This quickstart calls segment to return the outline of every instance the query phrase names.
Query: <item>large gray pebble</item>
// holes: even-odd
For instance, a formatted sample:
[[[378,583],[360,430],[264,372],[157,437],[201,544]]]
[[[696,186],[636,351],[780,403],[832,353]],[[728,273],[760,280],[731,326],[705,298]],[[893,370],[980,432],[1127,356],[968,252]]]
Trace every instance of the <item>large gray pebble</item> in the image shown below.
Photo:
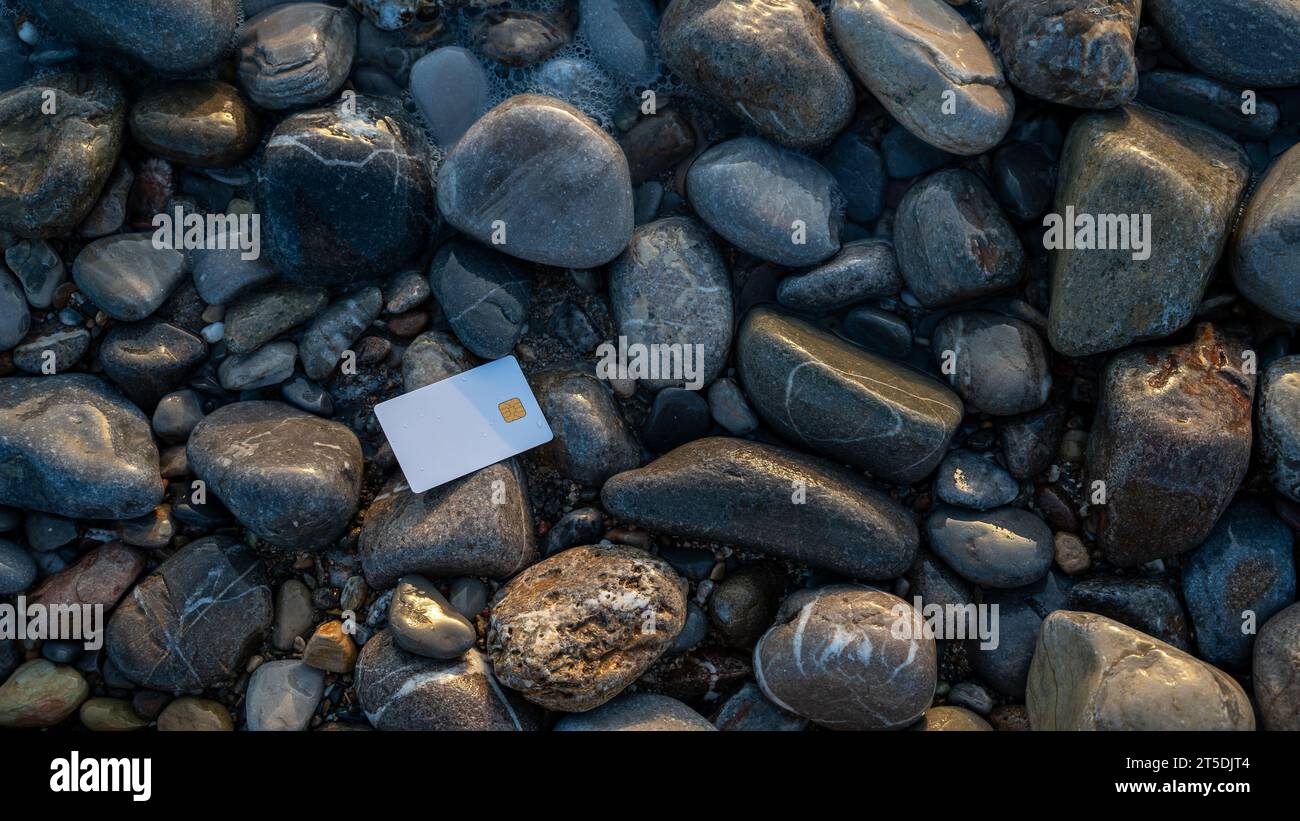
[[[356,51],[357,30],[356,19],[350,11],[323,3],[288,3],[275,6],[248,20],[241,29],[239,71],[240,84],[253,102],[266,109],[284,109],[300,107],[323,101],[335,94],[347,79]]]
[[[287,659],[267,662],[258,667],[249,680],[245,701],[247,729],[251,731],[302,731],[307,729],[323,695],[325,672],[312,668],[299,660]]]
[[[777,299],[782,305],[798,311],[819,314],[850,306],[870,299],[892,296],[901,289],[901,281],[892,244],[883,240],[867,239],[845,244],[839,253],[826,263],[808,272],[783,279],[777,289]]]
[[[531,303],[532,277],[527,268],[511,258],[476,243],[461,239],[453,239],[440,248],[430,265],[430,287],[459,341],[474,354],[489,361],[509,355],[523,332]]]
[[[954,450],[946,456],[939,467],[935,483],[935,492],[939,499],[950,504],[981,511],[1008,504],[1016,499],[1020,490],[1019,483],[1010,474],[991,459],[966,450]]]
[[[1026,322],[987,311],[971,311],[947,315],[937,326],[933,336],[932,351],[941,362],[952,352],[952,371],[949,375],[950,382],[970,408],[993,415],[1006,416],[1030,412],[1042,406],[1048,399],[1052,383],[1046,347],[1037,331]]]
[[[563,732],[628,731],[661,731],[672,732],[695,731],[716,731],[715,727],[702,716],[677,699],[653,693],[636,693],[621,696],[589,712],[568,714],[557,723],[554,730]]]
[[[140,320],[152,314],[181,282],[186,269],[185,255],[180,251],[156,246],[151,233],[138,233],[109,236],[90,243],[75,258],[72,271],[73,279],[88,298],[113,318],[126,321]]]
[[[1292,500],[1300,501],[1300,354],[1280,358],[1269,364],[1261,378],[1258,414],[1260,458],[1267,468],[1274,487]]]
[[[1004,588],[1020,587],[1041,579],[1050,569],[1054,556],[1053,532],[1042,519],[1028,511],[1007,507],[984,512],[963,511],[953,508],[941,507],[926,519],[926,535],[933,550],[967,580],[983,587]]]
[[[43,0],[31,5],[34,12],[57,32],[88,48],[123,55],[165,74],[186,74],[204,69],[220,57],[230,44],[240,16],[240,0],[126,0],[108,5],[96,0]]]

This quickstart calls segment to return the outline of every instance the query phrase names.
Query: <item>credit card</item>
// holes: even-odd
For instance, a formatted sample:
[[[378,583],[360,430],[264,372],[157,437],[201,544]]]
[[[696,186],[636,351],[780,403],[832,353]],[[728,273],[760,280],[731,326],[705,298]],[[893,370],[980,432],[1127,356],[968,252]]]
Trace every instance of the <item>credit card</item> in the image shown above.
[[[554,435],[514,356],[507,356],[376,405],[375,413],[413,493],[423,492],[551,441]]]

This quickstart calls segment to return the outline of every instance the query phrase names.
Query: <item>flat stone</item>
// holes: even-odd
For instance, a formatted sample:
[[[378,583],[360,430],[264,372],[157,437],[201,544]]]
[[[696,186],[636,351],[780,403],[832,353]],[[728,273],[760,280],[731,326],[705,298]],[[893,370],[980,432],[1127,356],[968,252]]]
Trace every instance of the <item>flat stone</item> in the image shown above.
[[[1300,322],[1300,296],[1296,292],[1292,278],[1293,266],[1300,261],[1300,245],[1295,242],[1294,233],[1300,222],[1300,185],[1296,182],[1300,171],[1300,151],[1293,147],[1275,161],[1252,194],[1238,228],[1230,257],[1233,282],[1244,297],[1261,310],[1287,322]]]
[[[123,56],[166,74],[186,74],[201,70],[222,56],[231,42],[239,19],[240,0],[131,0],[108,7],[95,0],[44,0],[32,10],[53,29],[82,46]]]
[[[1149,0],[1144,4],[1148,19],[1160,32],[1162,42],[1179,57],[1201,71],[1219,79],[1248,86],[1265,87],[1292,86],[1300,81],[1300,8],[1287,0],[1264,0],[1257,2],[1242,0],[1213,0],[1192,4],[1168,0]]]
[[[227,249],[203,249],[192,252],[193,267],[192,278],[200,298],[209,305],[230,305],[237,299],[278,278],[278,273],[267,257],[259,253],[256,258],[244,258],[249,255],[241,249],[250,245],[240,230],[227,234]]]
[[[180,731],[184,732],[205,731],[234,731],[234,725],[227,709],[218,702],[207,699],[184,696],[172,701],[164,708],[157,721],[157,730],[162,731]]]
[[[1264,370],[1260,387],[1258,452],[1275,488],[1290,499],[1300,501],[1300,356],[1286,356],[1273,361]]]
[[[1138,69],[1134,52],[1142,6],[1140,0],[1023,0],[994,0],[987,5],[984,19],[989,32],[998,38],[1001,48],[1001,57],[1011,82],[1034,96],[1057,103],[1085,108],[1109,108],[1131,102],[1138,89]]]
[[[932,339],[932,353],[942,361],[950,350],[953,354],[953,372],[948,377],[951,384],[970,409],[997,416],[1017,415],[1035,410],[1047,402],[1052,384],[1046,347],[1037,331],[1026,322],[988,311],[971,311],[949,314],[936,326]]]
[[[7,540],[0,539],[0,595],[8,595],[22,593],[29,589],[36,580],[38,568],[31,554],[26,550]]]
[[[83,726],[92,731],[105,732],[119,732],[137,730],[148,726],[149,722],[137,715],[132,706],[132,702],[126,699],[101,697],[96,697],[83,702],[79,710],[79,718]]]
[[[26,342],[14,348],[12,354],[14,364],[18,369],[34,375],[45,375],[52,366],[54,373],[61,373],[70,370],[80,361],[91,345],[91,336],[89,331],[84,328],[75,328],[27,338]]]
[[[342,535],[357,508],[363,468],[363,457],[357,437],[345,426],[275,402],[248,401],[222,406],[204,418],[194,430],[188,444],[189,461],[195,472],[239,521],[269,543],[286,549],[307,550],[323,548]]]
[[[1018,284],[1023,277],[1024,251],[1015,231],[984,184],[973,173],[960,169],[946,169],[924,178],[909,189],[899,206],[894,228],[899,271],[908,288],[924,306],[931,308],[961,302],[1005,290]]]
[[[1240,686],[1225,673],[1167,644],[1101,615],[1059,610],[1044,620],[1030,671],[1026,700],[1031,725],[1034,730],[1254,730],[1255,724],[1252,708]]]
[[[782,280],[777,291],[777,299],[781,304],[794,310],[817,314],[822,314],[872,299],[892,296],[902,288],[893,246],[888,242],[872,239],[849,242],[829,261],[811,271]]]
[[[266,570],[253,552],[227,537],[211,536],[187,544],[144,579],[113,613],[108,625],[105,647],[108,659],[132,682],[155,689],[177,693],[205,689],[234,678],[242,669],[242,664],[272,620],[271,597]]]
[[[430,267],[430,287],[454,332],[463,345],[476,355],[488,360],[500,358],[510,354],[521,335],[527,322],[531,303],[532,277],[528,270],[510,257],[468,240],[454,239],[443,245],[434,257]]]
[[[675,732],[694,731],[717,731],[715,727],[701,715],[679,700],[662,695],[650,693],[635,693],[621,696],[591,711],[566,714],[553,729],[559,732],[651,731]]]
[[[50,376],[4,379],[5,390],[0,393],[0,465],[0,503],[78,518],[132,519],[152,511],[163,498],[163,485],[159,470],[158,452],[152,438],[147,417],[104,381],[88,374],[63,374]]]
[[[1014,111],[1014,97],[1003,76],[1000,64],[970,25],[943,0],[904,0],[887,5],[871,0],[837,0],[830,15],[831,29],[839,49],[852,71],[894,118],[919,138],[953,154],[974,155],[983,153],[1000,142],[1009,129]]]
[[[533,561],[536,555],[532,516],[522,470],[514,460],[507,460],[419,494],[412,493],[401,475],[393,476],[367,509],[359,540],[360,555],[367,582],[375,589],[391,588],[404,574],[417,573],[433,578],[463,576],[510,577]]]
[[[254,195],[262,214],[263,250],[270,262],[290,280],[312,285],[341,286],[372,277],[390,275],[425,245],[436,224],[431,162],[423,129],[392,100],[359,96],[287,117],[273,130],[263,154]]]
[[[274,110],[297,108],[321,102],[335,95],[349,76],[356,50],[357,32],[356,18],[347,10],[322,3],[295,3],[274,6],[246,21],[240,31],[238,72],[241,85],[252,101],[261,107]]]
[[[906,726],[916,720],[930,706],[938,679],[935,641],[920,634],[900,639],[890,627],[900,620],[920,620],[904,600],[878,590],[843,585],[804,591],[789,597],[781,608],[774,626],[761,638],[754,650],[754,676],[765,695],[780,707],[830,729],[879,730]]]
[[[618,336],[629,346],[640,345],[650,352],[663,349],[650,347],[656,345],[680,345],[692,351],[695,374],[684,374],[694,379],[675,379],[671,374],[637,380],[652,390],[688,385],[696,390],[713,381],[726,364],[733,328],[733,304],[730,274],[707,229],[688,217],[671,217],[636,227],[627,250],[609,266],[610,303]]]
[[[993,731],[993,727],[983,718],[974,712],[961,707],[943,705],[928,709],[918,722],[907,729],[917,731]]]
[[[315,380],[324,380],[330,375],[345,353],[380,314],[383,298],[379,288],[371,286],[334,303],[317,315],[302,334],[298,351],[306,376]]]
[[[438,146],[451,147],[487,109],[489,97],[488,81],[480,61],[467,49],[457,46],[447,46],[433,50],[418,60],[410,68],[410,94]]]
[[[982,587],[1015,588],[1035,582],[1047,574],[1054,558],[1054,543],[1051,529],[1035,514],[1021,509],[1005,507],[983,512],[941,507],[926,519],[926,535],[933,550],[966,579]]]
[[[591,268],[606,264],[626,248],[633,229],[633,197],[627,161],[617,143],[579,110],[557,99],[536,95],[520,95],[504,101],[474,123],[449,152],[438,173],[438,207],[450,224],[482,243],[491,243],[499,228],[505,230],[505,241],[495,245],[496,250],[527,260],[562,267]]]
[[[248,354],[229,356],[223,360],[218,370],[218,376],[221,386],[229,391],[255,390],[280,384],[292,376],[297,355],[297,347],[294,343],[284,340],[269,343]]]
[[[1175,589],[1160,579],[1104,575],[1080,581],[1069,589],[1069,609],[1094,613],[1117,621],[1190,653],[1192,649],[1188,619]]]
[[[1296,599],[1296,580],[1293,533],[1274,513],[1270,504],[1246,497],[1229,507],[1204,543],[1189,554],[1183,562],[1182,589],[1196,634],[1199,655],[1208,662],[1227,669],[1240,669],[1249,666],[1253,633],[1243,630],[1248,618],[1256,625],[1262,625]]]
[[[1111,111],[1088,113],[1075,120],[1062,151],[1055,207],[1065,234],[1080,234],[1063,218],[1072,212],[1077,222],[1084,215],[1151,215],[1146,250],[1138,252],[1130,235],[1130,249],[1078,248],[1051,252],[1051,300],[1048,335],[1054,349],[1070,357],[1118,349],[1132,342],[1167,336],[1187,324],[1195,313],[1226,243],[1228,230],[1250,172],[1247,157],[1238,145],[1217,132],[1193,122],[1135,105]]]
[[[625,82],[640,85],[648,84],[660,72],[656,51],[659,38],[659,14],[652,0],[580,0],[578,34],[585,39],[595,61],[611,75]]]
[[[638,549],[612,545],[578,547],[562,552],[526,569],[498,592],[492,604],[486,648],[501,682],[544,708],[579,713],[603,705],[639,677],[664,652],[683,627],[686,609],[685,584],[666,562]]]
[[[258,667],[249,680],[245,701],[247,729],[251,731],[301,731],[306,730],[323,695],[324,687],[324,673],[298,660],[267,661]]]
[[[142,320],[154,313],[180,284],[186,270],[186,260],[183,252],[155,245],[152,233],[117,234],[96,240],[84,247],[74,260],[72,271],[73,278],[83,293],[109,316],[124,321]]]
[[[714,719],[714,725],[721,731],[803,731],[809,724],[808,720],[783,710],[772,703],[754,682],[746,682],[740,689],[725,700]]]
[[[449,377],[473,367],[474,363],[468,352],[464,350],[450,334],[437,331],[430,331],[417,336],[407,348],[402,358],[402,375],[404,391],[409,392]]]
[[[142,551],[117,542],[109,542],[90,550],[69,567],[42,580],[27,597],[30,604],[79,606],[83,605],[102,606],[106,612],[110,611],[137,579],[145,567],[145,557]]]
[[[59,256],[45,240],[20,240],[4,250],[4,258],[7,265],[22,285],[22,291],[30,305],[35,308],[49,308],[53,300],[54,293],[65,280],[65,267]],[[13,346],[0,344],[0,348]]]
[[[286,284],[259,289],[231,305],[224,316],[226,347],[232,354],[247,354],[320,313],[328,304],[328,293],[322,288],[308,287]]]
[[[489,10],[475,20],[469,35],[478,50],[489,59],[507,66],[518,67],[533,65],[546,59],[568,43],[573,36],[573,27],[567,13],[550,14],[545,12],[521,10]]]
[[[763,420],[786,439],[825,455],[866,470],[883,481],[909,483],[927,477],[940,462],[963,416],[963,404],[953,392],[921,373],[852,345],[802,320],[763,306],[749,311],[738,332],[736,362],[742,387]]]
[[[982,511],[1009,504],[1018,497],[1020,490],[1019,482],[993,460],[966,450],[954,450],[948,454],[940,465],[935,483],[935,495],[944,502],[973,510]]]
[[[1263,726],[1268,730],[1300,730],[1300,698],[1293,684],[1300,675],[1300,654],[1296,653],[1300,645],[1300,605],[1291,605],[1268,620],[1260,630],[1255,642],[1253,654],[1253,685]]]
[[[1256,98],[1253,110],[1244,110],[1244,89],[1222,83],[1204,76],[1167,69],[1157,69],[1143,73],[1137,99],[1141,103],[1178,115],[1196,119],[1227,132],[1258,138],[1267,138],[1277,130],[1281,114],[1277,104],[1268,99]]]
[[[238,164],[248,158],[257,146],[260,135],[257,116],[233,86],[216,80],[195,80],[154,85],[137,98],[130,112],[129,123],[134,140],[151,153],[173,162],[204,168],[223,168]]]
[[[356,693],[369,723],[379,730],[525,731],[538,729],[539,720],[535,709],[499,684],[485,655],[473,649],[457,660],[437,660],[406,653],[397,646],[390,631],[384,629],[367,641],[361,652],[356,673]]]
[[[297,579],[290,578],[283,582],[276,592],[271,641],[275,649],[285,652],[293,650],[296,639],[305,637],[316,623],[316,618],[310,589],[302,582]]]
[[[126,117],[125,97],[117,79],[105,71],[42,76],[0,95],[0,203],[0,228],[25,237],[53,237],[71,232],[93,208],[119,157]],[[53,114],[47,114],[48,100],[53,102]]]
[[[1097,541],[1108,561],[1124,568],[1187,551],[1203,542],[1237,490],[1248,468],[1252,434],[1251,415],[1256,376],[1245,368],[1241,344],[1222,336],[1211,324],[1201,324],[1191,344],[1124,352],[1113,358],[1102,375],[1100,400],[1089,438],[1086,463],[1088,482],[1104,481],[1106,503],[1098,506]]]
[[[707,0],[679,0],[666,9],[660,24],[659,39],[665,63],[687,82],[721,103],[764,136],[792,147],[810,147],[829,140],[849,123],[855,108],[853,84],[830,50],[825,35],[825,18],[810,0],[769,0],[759,13],[744,4],[711,2]]]
[[[389,628],[397,645],[409,653],[436,659],[457,659],[473,646],[478,638],[475,628],[467,617],[458,612],[430,581],[419,575],[407,575],[398,580],[389,608]]]
[[[708,392],[708,401],[710,413],[714,421],[733,435],[744,436],[757,430],[759,422],[739,386],[731,378],[723,378],[715,381],[710,385]]]
[[[842,200],[834,177],[816,161],[758,138],[742,137],[714,145],[694,161],[687,176],[688,197],[698,216],[724,239],[753,256],[787,266],[810,266],[825,260],[840,249],[840,230],[843,223]]]
[[[641,448],[623,418],[607,387],[589,373],[569,368],[559,368],[534,373],[529,380],[544,415],[549,419],[564,421],[553,427],[555,438],[531,452],[543,463],[554,467],[571,480],[587,486],[597,487],[614,474],[639,467],[641,463]]]
[[[70,666],[53,664],[43,658],[25,662],[0,685],[0,727],[13,729],[51,727],[60,723],[77,710],[89,694],[89,685],[77,670]]]
[[[777,446],[724,437],[711,437],[690,442],[641,469],[619,474],[604,483],[601,495],[603,506],[615,516],[657,532],[694,539],[734,544],[851,577],[886,579],[900,575],[915,559],[919,538],[910,514],[859,476],[823,460]]]

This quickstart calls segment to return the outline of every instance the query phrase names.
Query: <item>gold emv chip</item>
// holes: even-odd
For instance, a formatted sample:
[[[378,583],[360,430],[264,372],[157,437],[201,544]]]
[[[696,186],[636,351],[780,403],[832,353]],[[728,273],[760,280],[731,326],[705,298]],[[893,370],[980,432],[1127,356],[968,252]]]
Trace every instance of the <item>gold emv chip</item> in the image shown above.
[[[526,413],[524,406],[519,398],[512,398],[499,404],[498,409],[504,420],[508,423],[516,421],[525,417]]]

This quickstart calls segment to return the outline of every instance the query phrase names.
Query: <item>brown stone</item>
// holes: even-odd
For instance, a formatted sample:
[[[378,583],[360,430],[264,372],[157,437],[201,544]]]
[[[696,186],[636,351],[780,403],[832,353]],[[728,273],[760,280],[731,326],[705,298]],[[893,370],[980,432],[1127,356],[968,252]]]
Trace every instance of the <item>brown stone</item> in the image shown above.
[[[310,666],[322,670],[338,673],[350,673],[356,665],[358,650],[354,641],[345,631],[343,621],[332,621],[320,625],[307,643],[303,656],[303,661]]]
[[[229,712],[223,705],[212,700],[187,696],[175,700],[164,709],[158,719],[157,725],[158,731],[234,731],[234,724]]]
[[[29,604],[55,605],[102,605],[107,611],[115,605],[144,569],[145,557],[141,551],[118,542],[111,542],[90,550],[74,564],[43,580],[28,596]]]
[[[75,711],[89,694],[89,685],[77,670],[67,665],[57,665],[43,658],[25,662],[0,687],[0,728],[49,727],[60,723]]]

